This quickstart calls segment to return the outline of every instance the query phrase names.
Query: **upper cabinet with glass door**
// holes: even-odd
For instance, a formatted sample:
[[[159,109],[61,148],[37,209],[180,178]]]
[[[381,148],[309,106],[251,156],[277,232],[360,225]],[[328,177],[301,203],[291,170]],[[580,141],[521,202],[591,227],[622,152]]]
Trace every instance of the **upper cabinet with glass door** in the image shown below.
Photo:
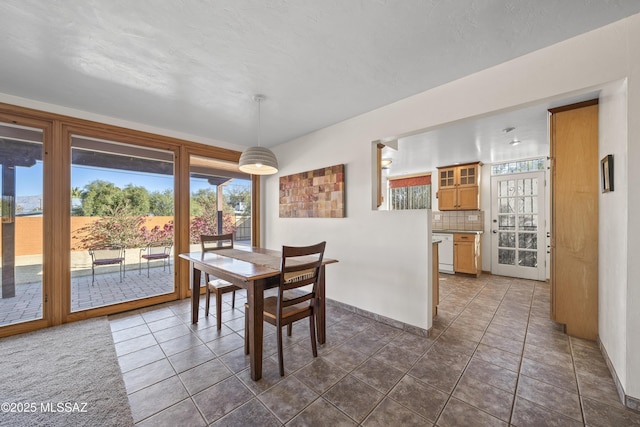
[[[438,208],[441,211],[456,210],[478,210],[480,206],[479,188],[481,163],[479,162],[465,164],[446,166],[438,168]]]

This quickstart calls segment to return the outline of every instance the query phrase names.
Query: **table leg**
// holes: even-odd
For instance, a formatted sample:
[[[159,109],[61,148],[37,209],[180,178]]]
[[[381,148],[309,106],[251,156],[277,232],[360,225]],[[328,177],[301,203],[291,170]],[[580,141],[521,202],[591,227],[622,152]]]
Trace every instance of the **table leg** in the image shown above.
[[[251,374],[251,378],[256,381],[261,379],[262,373],[263,339],[263,322],[264,294],[264,280],[259,281],[257,280],[250,283],[247,289],[247,296],[249,323],[249,332],[248,330]]]
[[[192,324],[196,324],[198,321],[199,310],[200,292],[201,271],[193,265],[192,270],[192,293],[191,297],[192,313]]]
[[[320,344],[324,344],[326,341],[326,315],[325,292],[325,267],[324,264],[321,268],[321,272],[320,279],[318,285],[317,295],[316,302],[316,319],[317,339]]]

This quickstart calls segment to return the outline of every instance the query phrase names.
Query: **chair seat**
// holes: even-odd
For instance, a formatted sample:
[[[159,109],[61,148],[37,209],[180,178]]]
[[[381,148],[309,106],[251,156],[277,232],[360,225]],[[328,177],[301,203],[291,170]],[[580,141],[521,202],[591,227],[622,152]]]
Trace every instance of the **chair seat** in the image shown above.
[[[208,286],[210,290],[215,292],[217,290],[224,292],[242,289],[237,286],[227,281],[220,279],[215,279],[208,282]]]
[[[165,259],[170,257],[169,256],[168,254],[150,254],[148,255],[142,255],[141,258],[149,260]]]
[[[277,296],[269,297],[264,299],[264,314],[265,318],[271,318],[274,322],[276,318],[277,308]],[[308,302],[305,302],[298,304],[283,308],[283,318],[287,318],[307,311],[311,311],[311,309]]]
[[[106,265],[120,263],[125,259],[123,258],[110,258],[106,259],[96,259],[93,263],[96,265]]]

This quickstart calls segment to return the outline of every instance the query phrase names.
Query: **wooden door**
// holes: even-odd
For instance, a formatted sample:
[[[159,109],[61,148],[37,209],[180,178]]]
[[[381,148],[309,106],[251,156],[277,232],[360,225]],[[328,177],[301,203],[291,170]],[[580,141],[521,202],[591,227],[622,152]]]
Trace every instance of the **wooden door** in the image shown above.
[[[552,225],[551,230],[551,244],[552,320],[566,324],[566,334],[595,341],[598,334],[598,203],[599,181],[598,136],[598,106],[596,101],[551,110],[551,187],[552,191],[551,202]]]

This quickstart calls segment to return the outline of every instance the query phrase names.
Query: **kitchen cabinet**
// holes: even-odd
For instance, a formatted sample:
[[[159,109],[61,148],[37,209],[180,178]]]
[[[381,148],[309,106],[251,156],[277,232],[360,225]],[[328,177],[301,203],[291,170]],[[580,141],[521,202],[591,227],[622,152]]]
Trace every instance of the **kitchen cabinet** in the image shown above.
[[[447,166],[438,168],[438,207],[440,211],[455,210],[478,210],[480,206],[479,190],[481,162],[475,162],[461,165]]]
[[[479,276],[481,273],[482,266],[481,261],[481,237],[479,234],[469,233],[454,233],[454,273],[464,273]]]

